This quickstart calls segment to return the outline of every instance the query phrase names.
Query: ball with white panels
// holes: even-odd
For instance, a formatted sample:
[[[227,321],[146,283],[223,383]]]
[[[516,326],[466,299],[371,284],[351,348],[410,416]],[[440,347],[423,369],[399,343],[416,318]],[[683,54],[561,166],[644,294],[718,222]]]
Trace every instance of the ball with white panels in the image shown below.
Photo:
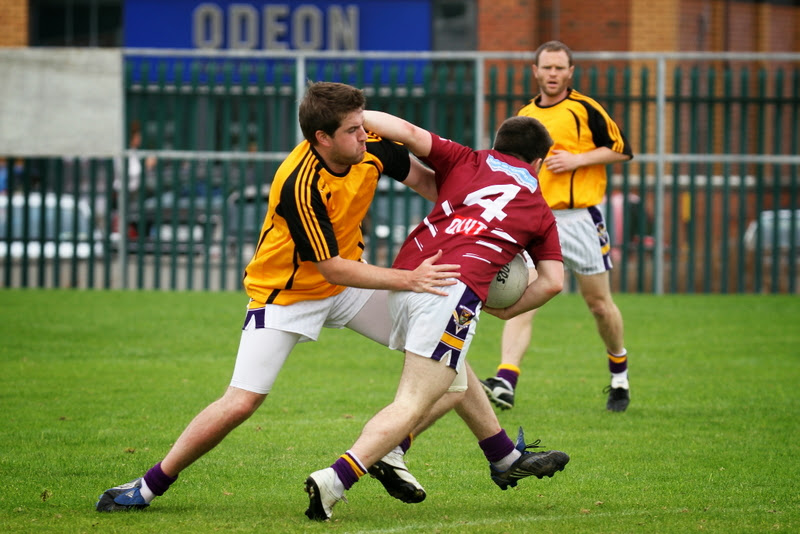
[[[527,287],[529,277],[527,265],[523,257],[518,254],[507,264],[500,269],[490,284],[488,294],[486,301],[486,306],[496,308],[504,308],[513,304],[519,300]]]

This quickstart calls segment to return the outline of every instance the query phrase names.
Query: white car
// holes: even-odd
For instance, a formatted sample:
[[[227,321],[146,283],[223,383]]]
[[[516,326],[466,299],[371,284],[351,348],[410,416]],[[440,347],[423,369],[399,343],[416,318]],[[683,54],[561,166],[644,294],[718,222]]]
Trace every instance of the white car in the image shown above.
[[[32,192],[27,194],[15,193],[10,196],[0,194],[0,257],[4,257],[37,259],[41,257],[52,259],[90,258],[93,247],[95,257],[102,257],[103,251],[101,233],[94,228],[89,204],[84,200],[77,200],[73,195],[64,195],[58,196],[54,193],[44,193]],[[24,221],[27,212],[27,229]]]
[[[773,242],[777,242],[778,250],[787,251],[793,248],[796,254],[800,256],[800,209],[781,209],[777,210],[766,210],[759,213],[757,219],[750,222],[744,234],[744,243],[747,250],[755,250],[760,238],[761,252],[772,254]]]

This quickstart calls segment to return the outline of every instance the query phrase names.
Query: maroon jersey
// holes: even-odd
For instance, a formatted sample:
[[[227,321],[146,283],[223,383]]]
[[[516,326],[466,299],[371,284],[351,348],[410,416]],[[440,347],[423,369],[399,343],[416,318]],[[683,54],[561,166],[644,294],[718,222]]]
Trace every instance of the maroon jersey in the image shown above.
[[[531,166],[514,157],[492,150],[475,150],[432,134],[432,149],[426,161],[436,172],[438,198],[431,212],[408,236],[398,254],[393,267],[412,270],[425,259],[442,250],[444,255],[437,263],[460,264],[461,279],[482,301],[486,300],[489,284],[499,269],[524,249],[528,251],[535,262],[542,260],[563,260],[554,216],[541,193],[537,179],[532,173]]]

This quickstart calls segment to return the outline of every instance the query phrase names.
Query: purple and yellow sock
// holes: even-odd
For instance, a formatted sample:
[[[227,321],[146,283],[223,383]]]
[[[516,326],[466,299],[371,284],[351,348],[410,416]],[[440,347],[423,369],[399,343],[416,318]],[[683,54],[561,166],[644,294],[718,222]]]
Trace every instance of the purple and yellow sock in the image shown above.
[[[349,450],[345,454],[341,455],[331,466],[344,486],[345,490],[349,490],[358,480],[361,477],[365,475],[367,471],[360,460]]]
[[[496,376],[505,380],[512,386],[512,388],[516,389],[518,379],[521,373],[520,368],[512,364],[500,364],[497,371]]]
[[[623,373],[627,371],[627,352],[624,348],[622,354],[618,355],[614,354],[610,351],[607,350],[607,353],[609,369],[612,374],[616,374]]]

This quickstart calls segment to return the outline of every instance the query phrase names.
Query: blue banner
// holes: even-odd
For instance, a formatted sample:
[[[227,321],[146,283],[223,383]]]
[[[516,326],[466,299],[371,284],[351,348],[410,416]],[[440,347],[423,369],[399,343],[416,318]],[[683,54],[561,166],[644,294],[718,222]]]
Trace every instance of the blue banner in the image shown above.
[[[431,0],[358,0],[346,2],[323,1],[245,2],[241,0],[217,0],[212,2],[197,0],[125,0],[124,5],[124,47],[225,50],[308,51],[338,50],[343,51],[427,51],[431,49]]]

